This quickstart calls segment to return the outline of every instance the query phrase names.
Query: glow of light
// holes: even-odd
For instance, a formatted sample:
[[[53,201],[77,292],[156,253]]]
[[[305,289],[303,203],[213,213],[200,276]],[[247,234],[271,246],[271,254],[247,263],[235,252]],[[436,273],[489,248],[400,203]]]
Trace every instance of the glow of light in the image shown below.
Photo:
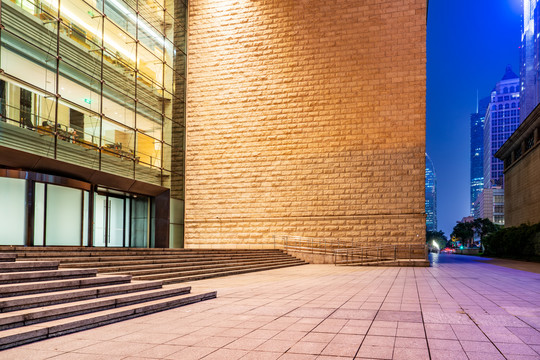
[[[88,98],[85,98],[84,101],[85,103],[90,104],[91,104],[92,100]]]
[[[103,39],[102,35],[95,30],[89,25],[83,21],[69,10],[65,6],[61,5],[60,10],[61,13],[66,14],[68,18],[73,21],[80,25],[93,34],[99,38],[104,40],[105,42],[109,44],[116,50],[123,54],[131,60],[136,62],[135,56],[128,52],[107,36]],[[43,0],[46,2],[53,8],[58,9],[58,5],[51,0]]]
[[[433,247],[434,247],[438,250],[440,250],[440,248],[438,244],[434,239],[432,242]]]

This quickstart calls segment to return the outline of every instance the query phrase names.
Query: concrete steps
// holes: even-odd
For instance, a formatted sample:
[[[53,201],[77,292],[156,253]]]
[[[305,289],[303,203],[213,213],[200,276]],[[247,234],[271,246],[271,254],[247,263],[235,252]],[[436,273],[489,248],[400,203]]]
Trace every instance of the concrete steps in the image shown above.
[[[162,280],[167,284],[235,274],[273,269],[281,267],[302,265],[306,263],[279,250],[269,249],[257,250],[243,249],[154,249],[132,248],[103,248],[73,247],[42,247],[36,248],[10,247],[10,250],[15,252],[18,258],[27,261],[37,261],[42,260],[59,262],[60,268],[80,269],[91,268],[96,269],[100,273],[132,275],[135,280]],[[0,253],[6,249],[0,248]]]
[[[149,314],[214,298],[216,297],[216,292],[192,295],[183,295],[171,297],[164,299],[146,302],[141,304],[130,305],[67,318],[49,321],[45,323],[32,325],[0,331],[0,350],[28,343],[71,333],[96,327]]]
[[[16,262],[14,256],[1,256],[0,271],[0,350],[26,343],[127,319],[216,297],[216,291],[190,295],[191,287],[162,287],[162,281],[143,281],[131,282],[131,275],[97,275],[97,269],[57,269],[59,261],[34,261]]]

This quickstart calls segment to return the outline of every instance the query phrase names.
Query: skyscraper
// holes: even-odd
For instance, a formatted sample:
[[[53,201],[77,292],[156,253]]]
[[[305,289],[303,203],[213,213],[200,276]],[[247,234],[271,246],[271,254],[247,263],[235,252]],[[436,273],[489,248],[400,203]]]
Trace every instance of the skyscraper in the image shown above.
[[[522,40],[520,50],[520,95],[521,105],[520,124],[524,120],[540,101],[540,74],[538,70],[540,67],[540,59],[538,56],[538,39],[540,35],[539,27],[540,19],[538,0],[523,0],[522,35]]]
[[[520,106],[519,77],[512,70],[510,66],[507,66],[505,73],[501,80],[497,83],[491,94],[491,100],[486,114],[484,128],[484,158],[483,162],[484,182],[484,188],[489,188],[503,185],[503,162],[493,156],[495,153],[515,130],[519,126],[520,120]]]
[[[470,197],[471,203],[470,214],[474,216],[474,204],[479,193],[481,193],[484,185],[483,166],[483,157],[484,143],[483,136],[485,116],[491,99],[489,96],[478,101],[476,112],[471,115],[471,119],[470,160],[471,165],[470,172],[471,185],[470,186]]]
[[[437,183],[435,169],[433,163],[428,154],[426,154],[425,181],[425,201],[426,223],[426,230],[431,231],[437,231],[437,191],[436,193]]]

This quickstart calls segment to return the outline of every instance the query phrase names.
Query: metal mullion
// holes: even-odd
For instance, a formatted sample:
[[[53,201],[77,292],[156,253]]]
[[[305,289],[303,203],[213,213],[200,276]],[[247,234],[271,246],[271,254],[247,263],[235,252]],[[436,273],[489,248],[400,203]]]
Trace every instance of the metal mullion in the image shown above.
[[[56,96],[55,103],[55,108],[54,131],[54,159],[57,159],[57,152],[58,136],[57,132],[58,120],[58,111],[60,94],[59,93],[59,65],[61,60],[60,53],[60,27],[62,22],[60,9],[61,7],[61,0],[58,0],[57,21],[57,27],[56,32],[57,30],[56,55],[56,71],[55,98]],[[44,243],[45,245],[45,238]]]
[[[100,79],[100,112],[99,116],[100,120],[100,127],[99,150],[100,148],[99,155],[99,169],[101,172],[102,166],[102,149],[103,143],[102,139],[103,135],[103,103],[104,81],[103,75],[104,73],[104,40],[105,14],[105,10],[104,8],[105,4],[105,0],[102,3],[102,10],[101,21],[102,21],[101,28],[101,44]]]
[[[44,185],[44,206],[43,225],[43,245],[45,248],[47,239],[46,238],[47,216],[48,200],[48,185],[46,182]]]
[[[165,61],[166,47],[167,39],[165,33],[165,28],[163,28],[163,43],[162,52],[163,56],[161,60],[162,62],[162,95],[161,128],[161,152],[160,183],[162,187],[164,184],[164,138],[165,112],[165,91],[166,93],[165,85],[166,65]],[[164,8],[163,10],[163,25],[166,21],[166,13]],[[171,166],[170,166],[172,171],[172,164]],[[172,75],[174,76],[174,72]],[[172,131],[172,125],[171,128]]]
[[[123,246],[125,249],[126,245],[126,207],[126,202],[127,200],[124,196],[123,201]]]
[[[137,0],[136,3],[136,15],[135,42],[136,45],[135,50],[135,63],[136,67],[135,71],[134,104],[134,156],[136,159],[138,152],[137,136],[138,132],[137,122],[138,116],[138,78],[139,74],[138,57],[138,52],[140,44],[139,39],[139,16],[140,16],[138,8],[139,8],[139,1]],[[136,179],[135,161],[133,161],[133,179]]]
[[[80,241],[80,245],[81,247],[84,246],[83,240],[84,236],[84,207],[85,203],[84,198],[84,191],[81,191],[81,222]]]

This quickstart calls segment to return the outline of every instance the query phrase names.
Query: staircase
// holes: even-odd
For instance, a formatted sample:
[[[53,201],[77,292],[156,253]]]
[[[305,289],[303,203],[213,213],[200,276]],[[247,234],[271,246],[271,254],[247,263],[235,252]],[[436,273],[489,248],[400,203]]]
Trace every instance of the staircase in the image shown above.
[[[61,268],[96,269],[99,273],[131,275],[133,280],[160,280],[165,284],[177,283],[265,270],[301,265],[306,263],[279,250],[237,250],[189,249],[94,248],[82,247],[0,247],[0,253],[6,251],[16,254],[19,260],[58,261]]]
[[[216,291],[190,295],[191,287],[162,287],[162,281],[132,281],[131,275],[97,275],[97,270],[88,268],[70,269],[58,269],[58,261],[49,260],[39,261],[15,261],[18,254],[0,253],[0,350],[31,342],[95,327],[209,299],[216,298]]]

